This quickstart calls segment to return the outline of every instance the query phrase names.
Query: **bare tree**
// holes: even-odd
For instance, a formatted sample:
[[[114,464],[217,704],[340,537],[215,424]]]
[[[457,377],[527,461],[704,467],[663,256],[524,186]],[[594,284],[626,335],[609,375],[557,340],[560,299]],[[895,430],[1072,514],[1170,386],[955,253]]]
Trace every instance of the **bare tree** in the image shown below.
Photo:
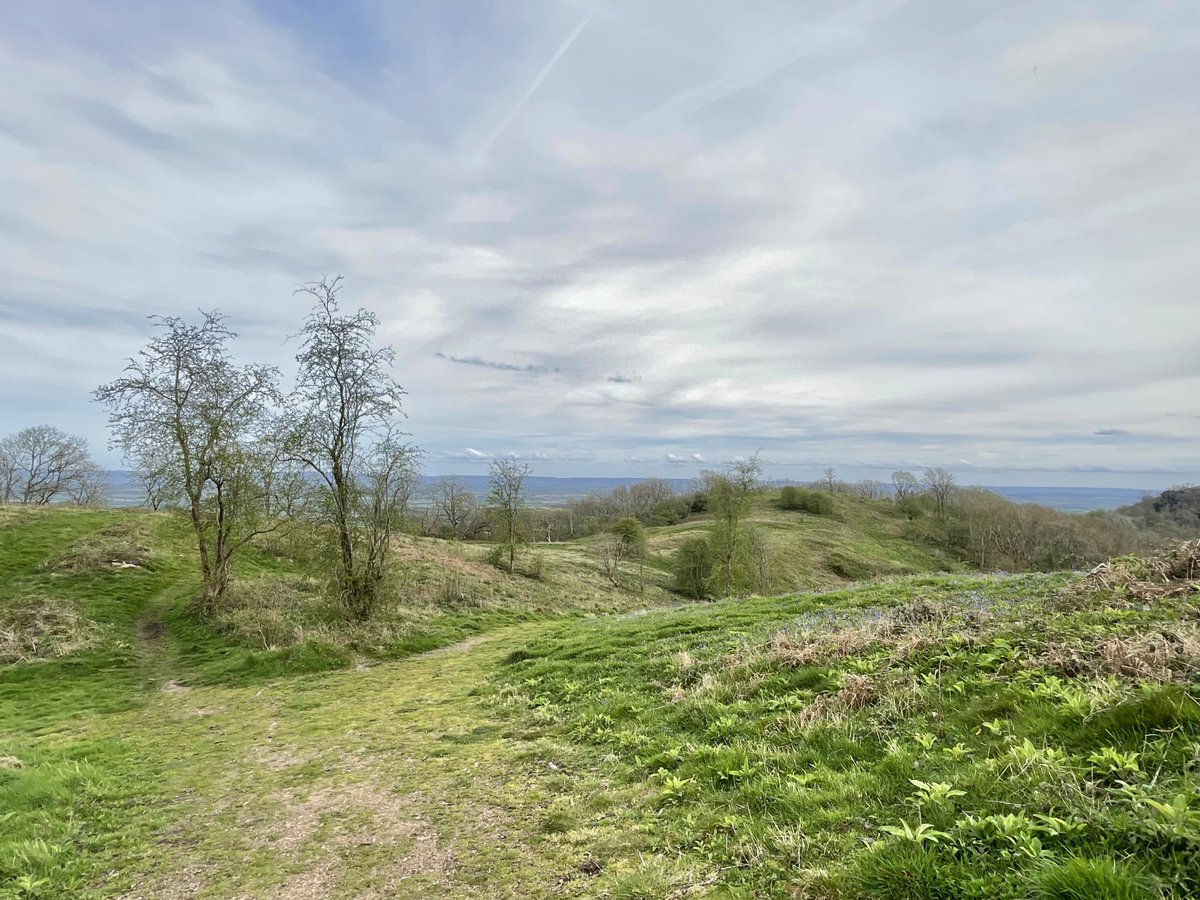
[[[524,492],[525,482],[531,472],[529,466],[510,457],[492,460],[489,470],[488,514],[492,524],[494,538],[507,556],[507,569],[510,574],[515,570],[515,554],[517,545],[521,542],[521,513],[526,504]]]
[[[884,483],[873,479],[865,479],[855,484],[855,492],[866,499],[877,500],[883,499],[886,496],[887,490]]]
[[[314,498],[304,507],[333,532],[336,577],[342,602],[349,616],[362,621],[371,615],[378,601],[391,531],[396,526],[399,506],[417,456],[415,448],[401,441],[392,421],[403,414],[401,403],[404,391],[389,373],[396,357],[391,347],[374,345],[379,319],[366,308],[343,314],[338,299],[342,278],[338,277],[304,285],[296,292],[309,295],[315,303],[300,333],[297,385],[291,399],[294,429],[289,442],[290,455],[314,476]]]
[[[838,481],[834,467],[826,467],[823,471],[820,483],[824,486],[830,495],[836,494],[838,485]]]
[[[892,473],[891,478],[894,490],[895,501],[899,504],[903,504],[918,494],[920,490],[920,482],[910,471],[898,470]]]
[[[923,474],[922,481],[929,493],[933,496],[936,508],[939,516],[944,516],[949,498],[955,486],[955,476],[945,469],[940,468],[927,468]]]
[[[223,596],[229,583],[231,558],[253,538],[277,525],[262,518],[264,487],[255,446],[263,438],[270,411],[278,399],[275,370],[264,366],[235,366],[227,346],[236,337],[218,313],[202,313],[202,321],[196,326],[176,317],[150,317],[160,331],[125,368],[126,376],[96,389],[95,398],[107,406],[114,444],[122,449],[127,460],[140,467],[152,461],[170,473],[184,500],[197,542],[203,587],[203,602],[210,611]]]
[[[652,478],[635,483],[629,487],[629,505],[628,514],[644,522],[649,519],[656,507],[674,497],[675,493],[669,482],[661,478]]]
[[[468,537],[471,524],[477,515],[477,500],[459,476],[440,477],[431,487],[429,493],[430,501],[434,509],[456,538]]]
[[[11,447],[11,436],[0,440],[0,503],[7,504],[15,501],[15,494],[17,474],[17,461]]]
[[[86,438],[68,434],[53,426],[40,425],[26,428],[0,441],[0,501],[34,505],[46,505],[63,496],[80,505],[97,502],[104,488],[104,473],[90,457]]]
[[[614,587],[620,587],[621,582],[620,573],[620,566],[629,554],[629,545],[618,535],[611,532],[603,532],[593,545],[595,554],[606,577]]]

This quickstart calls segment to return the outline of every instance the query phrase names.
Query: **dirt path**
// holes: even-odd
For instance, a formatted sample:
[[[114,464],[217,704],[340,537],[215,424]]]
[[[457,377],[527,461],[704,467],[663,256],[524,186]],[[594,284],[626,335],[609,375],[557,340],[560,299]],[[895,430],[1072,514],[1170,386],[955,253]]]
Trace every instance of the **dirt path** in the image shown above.
[[[162,837],[162,850],[144,864],[145,874],[124,898],[519,897],[584,896],[589,888],[583,848],[546,840],[542,824],[555,793],[537,780],[548,764],[530,761],[528,749],[471,694],[506,653],[546,626],[525,624],[395,663],[288,680],[257,687],[171,687],[168,641],[145,637],[148,669],[168,687],[125,723],[146,753],[158,756],[174,793],[171,808],[175,820]]]

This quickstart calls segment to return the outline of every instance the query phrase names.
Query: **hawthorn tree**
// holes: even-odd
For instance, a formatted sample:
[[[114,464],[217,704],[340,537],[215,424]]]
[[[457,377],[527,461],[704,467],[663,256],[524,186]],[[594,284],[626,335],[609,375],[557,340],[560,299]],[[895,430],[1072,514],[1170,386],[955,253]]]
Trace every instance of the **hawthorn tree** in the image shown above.
[[[228,347],[236,337],[218,312],[202,312],[198,325],[177,317],[150,316],[158,332],[125,368],[125,376],[98,388],[93,396],[108,408],[112,439],[145,480],[163,478],[184,502],[197,543],[205,610],[211,611],[227,592],[232,557],[258,535],[273,530],[278,525],[267,514],[263,448],[270,440],[271,414],[279,399],[276,369],[260,365],[236,366]]]
[[[701,476],[706,484],[708,499],[708,510],[713,519],[708,544],[711,552],[713,591],[717,596],[729,596],[745,579],[750,542],[744,521],[749,512],[754,493],[758,490],[761,468],[757,453],[748,458],[736,460],[725,472],[704,472]]]
[[[411,492],[420,453],[394,424],[402,414],[403,389],[390,375],[396,356],[391,347],[375,345],[379,318],[364,308],[345,314],[339,304],[342,277],[305,284],[296,292],[310,296],[314,304],[301,330],[296,387],[289,402],[292,427],[288,440],[288,456],[309,472],[312,491],[303,509],[332,535],[335,576],[342,604],[350,617],[361,621],[371,616],[378,604],[392,533],[400,526]]]

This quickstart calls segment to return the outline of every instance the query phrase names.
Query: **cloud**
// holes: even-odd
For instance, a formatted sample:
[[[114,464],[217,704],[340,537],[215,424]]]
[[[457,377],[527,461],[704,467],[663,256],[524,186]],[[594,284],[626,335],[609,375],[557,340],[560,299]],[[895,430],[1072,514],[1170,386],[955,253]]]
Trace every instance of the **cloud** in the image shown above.
[[[713,5],[567,3],[473,7],[469,28],[453,5],[346,4],[337,11],[219,1],[200,10],[111,18],[81,0],[0,6],[0,233],[1,421],[11,430],[45,420],[105,446],[104,414],[87,399],[148,337],[145,316],[221,308],[241,334],[236,354],[289,369],[305,305],[291,291],[324,272],[345,274],[344,303],[372,309],[396,355],[412,437],[444,471],[486,460],[461,448],[505,448],[545,474],[651,474],[753,451],[800,479],[833,464],[848,478],[931,465],[958,465],[976,476],[1135,484],[1200,480],[1193,448],[1200,380],[1194,345],[1194,234],[1200,226],[1200,104],[1178,85],[1193,82],[1200,25],[1186,3],[1156,7],[1105,0],[1071,9],[1024,3],[1004,13],[875,0],[848,5],[765,4],[750,18]]]
[[[494,459],[492,455],[471,447],[467,447],[461,451],[443,451],[442,456],[446,459],[466,461],[472,461],[489,460]]]
[[[515,372],[527,374],[546,374],[559,371],[543,365],[534,364],[518,365],[484,359],[478,356],[471,356],[463,357],[447,355],[439,351],[434,354],[437,358],[444,359],[457,364],[476,366],[502,371]]]

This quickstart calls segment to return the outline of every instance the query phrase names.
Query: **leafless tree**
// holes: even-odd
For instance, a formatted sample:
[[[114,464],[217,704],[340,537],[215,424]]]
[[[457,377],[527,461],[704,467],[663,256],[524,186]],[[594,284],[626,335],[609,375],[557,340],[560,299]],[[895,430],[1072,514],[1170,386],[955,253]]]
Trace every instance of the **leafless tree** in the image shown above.
[[[276,370],[262,366],[236,366],[227,346],[236,337],[219,313],[203,312],[201,324],[190,324],[177,317],[151,317],[159,331],[126,367],[124,377],[96,389],[95,398],[107,406],[114,444],[122,449],[128,461],[140,466],[152,461],[169,471],[185,502],[197,543],[206,609],[212,609],[223,596],[229,583],[231,561],[236,553],[258,535],[277,527],[262,516],[265,490],[256,446],[264,437],[270,413],[278,398]]]
[[[500,458],[492,461],[489,470],[488,512],[494,537],[507,557],[507,569],[510,574],[515,570],[515,558],[516,548],[523,538],[521,527],[521,514],[526,504],[524,491],[526,480],[531,472],[529,466],[518,462],[515,458]]]
[[[948,502],[955,485],[955,476],[945,469],[940,468],[927,468],[923,474],[922,481],[930,495],[934,498],[935,506],[939,516],[945,516]]]
[[[864,479],[855,485],[855,492],[866,499],[877,500],[883,499],[887,495],[887,490],[884,483],[873,479]]]
[[[341,276],[304,285],[296,292],[310,296],[315,303],[300,333],[297,385],[290,402],[294,426],[289,443],[290,455],[313,475],[315,493],[304,507],[333,532],[336,580],[344,607],[352,618],[362,620],[372,615],[378,601],[391,532],[397,526],[400,505],[419,457],[415,448],[403,442],[393,420],[403,415],[401,403],[404,391],[389,373],[396,357],[391,347],[374,345],[379,319],[366,308],[343,314],[338,302]]]
[[[80,505],[97,502],[104,488],[104,474],[90,456],[86,439],[81,436],[68,434],[53,426],[39,425],[26,428],[0,441],[0,501],[44,506],[63,496]]]
[[[895,501],[899,504],[903,504],[918,494],[920,490],[920,482],[910,471],[898,470],[891,474]]]
[[[669,482],[660,478],[652,478],[635,483],[629,487],[629,509],[625,512],[643,522],[647,521],[658,506],[674,497],[675,493]]]
[[[836,493],[839,483],[837,478],[835,469],[832,467],[827,467],[822,471],[821,485],[832,495]]]
[[[621,582],[620,573],[620,565],[629,555],[629,545],[616,534],[609,532],[604,532],[599,536],[594,545],[594,551],[602,571],[611,584],[615,587],[620,587]]]
[[[472,522],[477,516],[477,500],[460,477],[455,476],[441,477],[432,485],[429,491],[430,502],[436,512],[457,539],[468,537]]]

